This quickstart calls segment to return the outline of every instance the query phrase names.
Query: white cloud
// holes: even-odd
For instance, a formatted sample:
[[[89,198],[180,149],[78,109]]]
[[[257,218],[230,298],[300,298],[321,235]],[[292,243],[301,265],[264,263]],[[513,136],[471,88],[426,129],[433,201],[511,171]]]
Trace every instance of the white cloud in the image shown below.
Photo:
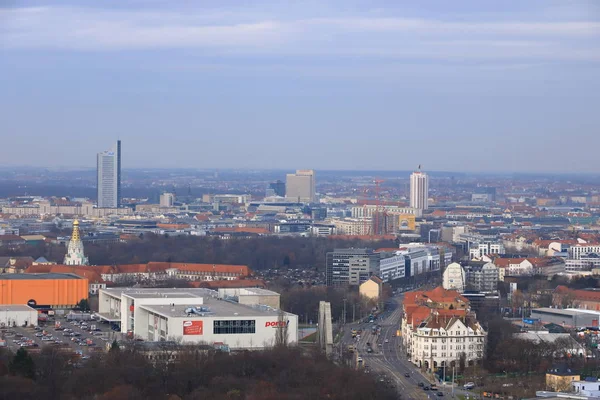
[[[318,56],[351,56],[464,60],[514,58],[518,59],[599,60],[600,22],[464,22],[392,17],[328,17],[293,19],[283,16],[231,11],[166,12],[137,10],[110,10],[81,8],[44,7],[34,8],[0,9],[0,49],[60,49],[82,51],[99,51],[191,48],[207,50],[207,54],[222,55],[240,54]]]

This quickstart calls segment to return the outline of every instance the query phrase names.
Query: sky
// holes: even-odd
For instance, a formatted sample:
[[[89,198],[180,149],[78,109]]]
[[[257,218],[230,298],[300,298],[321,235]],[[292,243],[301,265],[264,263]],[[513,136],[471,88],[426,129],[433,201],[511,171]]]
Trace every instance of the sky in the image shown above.
[[[124,169],[137,167],[410,170],[421,164],[425,170],[477,172],[600,172],[600,1],[557,0],[433,1],[359,0],[253,1],[231,0],[168,1],[159,0],[35,1],[3,0],[0,4],[0,166],[95,167],[96,153],[109,149],[117,139],[122,140]]]

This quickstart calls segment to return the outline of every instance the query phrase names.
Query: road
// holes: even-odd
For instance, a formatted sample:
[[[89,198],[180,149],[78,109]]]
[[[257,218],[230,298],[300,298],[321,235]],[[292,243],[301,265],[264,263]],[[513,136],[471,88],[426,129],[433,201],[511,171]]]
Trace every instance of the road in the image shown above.
[[[403,295],[392,297],[386,304],[386,308],[376,323],[381,327],[379,334],[372,334],[372,324],[364,323],[347,324],[342,339],[345,349],[349,344],[354,343],[357,349],[357,357],[363,358],[363,365],[369,368],[374,374],[384,374],[392,380],[402,399],[432,399],[439,398],[436,392],[423,390],[418,384],[430,385],[433,381],[418,370],[405,356],[402,347],[401,337],[396,337],[396,333],[400,328],[402,313],[402,303]],[[352,329],[362,329],[361,337],[357,340],[352,339],[351,334]],[[446,397],[451,396],[451,387],[440,387]],[[473,393],[468,393],[463,390],[455,389],[456,394],[469,394],[473,399]],[[366,352],[369,347],[367,343],[371,343],[372,353]]]

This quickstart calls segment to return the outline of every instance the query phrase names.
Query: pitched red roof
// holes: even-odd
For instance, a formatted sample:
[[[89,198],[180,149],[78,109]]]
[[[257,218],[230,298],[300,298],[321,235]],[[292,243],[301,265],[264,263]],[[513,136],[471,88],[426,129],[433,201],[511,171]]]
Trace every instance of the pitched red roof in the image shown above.
[[[79,266],[57,265],[33,265],[25,270],[25,273],[71,273],[80,276],[80,277],[88,279],[89,283],[104,283],[100,273],[94,266]]]
[[[526,260],[526,258],[498,258],[500,257],[493,259],[493,264],[497,266],[495,267],[502,268],[506,268],[510,266],[508,265],[515,264],[519,264]]]

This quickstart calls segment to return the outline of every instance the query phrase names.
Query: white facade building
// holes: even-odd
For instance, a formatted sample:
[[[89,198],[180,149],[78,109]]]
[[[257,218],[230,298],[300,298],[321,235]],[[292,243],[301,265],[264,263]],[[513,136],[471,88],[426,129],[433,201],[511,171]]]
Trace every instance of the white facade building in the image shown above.
[[[442,247],[432,244],[411,243],[407,244],[400,244],[398,250],[393,252],[394,256],[381,258],[378,276],[385,282],[406,277],[415,277],[430,272],[440,271],[442,265],[448,265],[451,263],[453,254],[451,251],[444,251]],[[384,253],[391,253],[387,251]]]
[[[79,221],[75,220],[73,223],[73,230],[68,246],[67,254],[65,255],[63,263],[66,265],[89,265],[88,258],[84,255],[84,249],[82,241],[80,237],[79,226]]]
[[[121,288],[99,290],[99,311],[97,315],[100,319],[119,324],[122,332],[147,341],[156,341],[171,340],[186,343],[203,343],[210,344],[221,343],[229,346],[233,350],[270,348],[275,344],[277,332],[283,330],[289,344],[298,343],[298,316],[264,305],[243,305],[231,300],[219,298],[217,292],[206,289],[149,289]]]
[[[470,245],[469,254],[471,260],[481,260],[485,256],[492,254],[505,254],[505,249],[503,243],[499,242],[487,242],[483,243],[474,243]]]
[[[405,278],[406,260],[404,255],[400,254],[392,257],[386,258],[381,259],[380,264],[380,270],[379,277],[385,282],[389,282],[396,279]]]
[[[428,175],[420,170],[420,166],[418,171],[413,172],[410,177],[410,207],[421,210],[428,210],[429,183]]]
[[[388,206],[366,205],[362,206],[353,206],[351,209],[351,217],[357,219],[368,218],[372,218],[379,208],[379,210],[388,214],[411,214],[421,218],[423,210],[409,207]]]
[[[484,346],[487,334],[478,322],[467,316],[464,320],[459,318],[442,319],[442,317],[436,317],[434,313],[413,332],[410,359],[417,367],[435,368],[458,366],[460,358],[464,355],[466,365],[470,365],[483,358]]]
[[[9,305],[0,305],[0,327],[24,326],[25,325],[29,326],[31,325],[38,326],[38,311],[27,305],[19,305],[11,304]]]
[[[466,285],[466,273],[462,266],[455,262],[447,266],[442,275],[443,279],[443,288],[449,290],[456,290],[461,293],[465,291]]]
[[[577,244],[569,247],[568,252],[569,259],[578,259],[591,253],[600,254],[600,244]]]

